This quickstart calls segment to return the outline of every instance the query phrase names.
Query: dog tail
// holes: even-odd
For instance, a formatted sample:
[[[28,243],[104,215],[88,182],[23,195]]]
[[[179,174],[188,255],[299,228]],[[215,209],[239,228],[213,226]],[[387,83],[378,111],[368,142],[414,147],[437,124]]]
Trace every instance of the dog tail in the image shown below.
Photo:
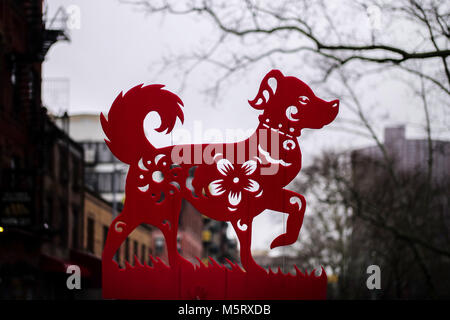
[[[144,86],[141,84],[131,89],[123,95],[123,91],[118,95],[111,106],[107,120],[102,113],[100,117],[102,127],[107,137],[105,141],[112,153],[121,161],[128,164],[136,163],[142,155],[143,150],[156,149],[147,139],[144,130],[144,120],[148,113],[153,111],[157,112],[161,120],[161,125],[155,131],[160,132],[171,133],[178,117],[183,124],[184,118],[182,109],[183,103],[178,96],[166,90],[163,90],[164,85],[152,85]]]

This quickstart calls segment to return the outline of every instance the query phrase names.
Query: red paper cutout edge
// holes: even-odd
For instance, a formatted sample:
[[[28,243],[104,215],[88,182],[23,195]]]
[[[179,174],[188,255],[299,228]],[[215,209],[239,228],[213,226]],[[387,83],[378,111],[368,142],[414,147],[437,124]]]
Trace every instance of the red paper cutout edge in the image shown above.
[[[101,114],[101,123],[107,138],[106,143],[114,155],[121,161],[130,165],[126,181],[124,210],[113,221],[109,230],[102,257],[103,273],[103,294],[105,298],[179,299],[201,297],[207,299],[265,298],[272,299],[282,298],[287,299],[326,298],[326,275],[323,269],[321,277],[300,273],[297,269],[297,275],[268,272],[256,263],[251,254],[252,220],[266,209],[287,213],[286,232],[272,241],[271,248],[293,244],[297,240],[306,208],[305,198],[299,194],[283,188],[297,175],[301,168],[301,154],[297,139],[304,128],[319,129],[333,121],[337,115],[339,108],[339,100],[328,102],[318,98],[306,84],[294,77],[285,76],[278,70],[272,70],[262,80],[257,97],[249,102],[252,107],[263,112],[259,117],[260,122],[254,134],[247,139],[236,143],[225,143],[170,146],[158,149],[149,142],[144,133],[143,122],[148,113],[154,111],[161,117],[161,125],[156,131],[170,133],[178,118],[183,124],[182,100],[176,95],[163,89],[163,85],[136,86],[124,94],[120,93],[111,106],[107,119]],[[178,221],[182,198],[187,200],[202,214],[216,220],[229,221],[235,230],[240,243],[240,257],[244,271],[230,261],[231,269],[221,267],[213,260],[211,268],[203,265],[195,266],[180,255],[177,249]],[[113,260],[113,256],[127,236],[142,223],[153,225],[161,230],[166,241],[169,267],[154,260],[154,267],[142,266],[137,260],[135,268],[127,264],[126,270],[120,270]],[[280,292],[280,283],[285,283],[285,288]],[[204,293],[191,293],[196,288]]]

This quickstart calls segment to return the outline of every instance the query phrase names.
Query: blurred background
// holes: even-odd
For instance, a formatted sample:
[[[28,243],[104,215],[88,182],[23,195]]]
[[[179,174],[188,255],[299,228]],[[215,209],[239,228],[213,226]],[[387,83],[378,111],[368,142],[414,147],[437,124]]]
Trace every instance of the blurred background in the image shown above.
[[[185,123],[168,136],[153,136],[151,119],[145,123],[149,136],[162,147],[189,135],[189,143],[235,141],[246,137],[258,126],[258,113],[246,103],[255,97],[262,77],[274,67],[309,84],[318,96],[326,100],[340,99],[340,113],[333,123],[319,131],[304,130],[299,140],[303,155],[303,169],[288,188],[304,194],[309,204],[297,244],[269,252],[270,242],[285,230],[285,215],[267,210],[255,219],[252,249],[255,260],[264,267],[293,273],[295,265],[310,272],[324,265],[328,278],[329,299],[450,299],[450,236],[449,187],[450,167],[450,4],[445,0],[352,0],[209,1],[97,0],[0,0],[0,299],[101,299],[101,254],[110,223],[122,208],[127,167],[114,158],[105,144],[99,121],[99,112],[107,112],[116,95],[140,83],[162,83],[184,101]],[[209,256],[224,264],[226,259],[239,262],[239,244],[229,225],[205,218],[186,202],[182,207],[178,246],[182,255],[194,262],[197,256],[206,264]],[[164,238],[157,228],[141,224],[122,245],[116,257],[119,265],[134,264],[134,257],[151,264],[149,256],[166,258]],[[68,290],[66,267],[74,264],[81,268],[82,290]],[[380,266],[381,288],[372,290],[367,287],[368,266]]]

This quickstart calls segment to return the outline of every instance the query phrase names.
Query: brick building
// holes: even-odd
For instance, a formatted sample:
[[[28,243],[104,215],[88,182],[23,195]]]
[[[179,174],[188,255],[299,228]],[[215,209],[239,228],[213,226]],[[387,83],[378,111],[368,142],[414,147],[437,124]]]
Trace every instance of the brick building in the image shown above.
[[[89,281],[90,292],[84,294],[83,298],[101,298],[101,262],[102,254],[110,225],[113,219],[113,209],[111,204],[95,192],[85,186],[84,197],[84,213],[83,230],[81,240],[83,252],[78,252],[79,261],[83,261],[84,265],[88,267],[91,274]],[[120,267],[125,268],[125,260],[134,266],[134,254],[138,258],[141,263],[150,262],[149,255],[154,253],[154,249],[151,229],[146,226],[140,226],[130,234],[127,240],[121,247],[117,255],[117,259]]]
[[[69,138],[63,129],[59,128],[51,121],[41,103],[41,64],[50,46],[58,40],[68,39],[64,30],[47,30],[42,19],[42,0],[1,0],[0,5],[0,222],[1,229],[0,238],[0,298],[70,298],[74,296],[65,286],[67,264],[79,264],[85,277],[89,275],[88,269],[79,262],[77,253],[81,248],[81,235],[83,228],[84,181],[83,176],[84,168],[83,164],[84,152],[82,147]]]

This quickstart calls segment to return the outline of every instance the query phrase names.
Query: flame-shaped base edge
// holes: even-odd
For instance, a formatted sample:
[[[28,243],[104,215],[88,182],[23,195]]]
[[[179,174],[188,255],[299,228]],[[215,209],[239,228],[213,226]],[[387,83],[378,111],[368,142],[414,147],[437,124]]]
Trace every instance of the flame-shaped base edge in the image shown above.
[[[295,265],[296,275],[282,273],[281,270],[255,273],[247,272],[227,259],[230,268],[220,264],[211,258],[208,267],[197,258],[199,264],[195,265],[189,262],[185,262],[177,267],[168,266],[157,257],[156,261],[151,255],[152,266],[140,263],[136,257],[134,267],[127,263],[125,269],[120,269],[116,262],[112,261],[107,263],[103,262],[103,298],[108,299],[171,300],[189,300],[194,299],[213,300],[326,300],[327,276],[323,267],[319,276],[315,276],[315,271],[302,273]]]

